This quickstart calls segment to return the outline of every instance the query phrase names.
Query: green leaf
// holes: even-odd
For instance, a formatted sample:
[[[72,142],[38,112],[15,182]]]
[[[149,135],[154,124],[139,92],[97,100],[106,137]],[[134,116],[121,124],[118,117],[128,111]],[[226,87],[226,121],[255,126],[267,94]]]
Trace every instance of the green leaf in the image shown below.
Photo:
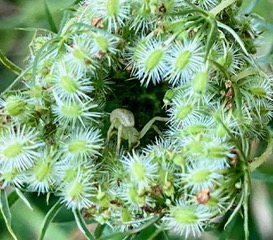
[[[8,201],[9,207],[13,207],[12,206],[19,198],[19,197],[15,190],[13,191],[10,193],[9,193],[8,197]]]
[[[7,228],[14,240],[18,240],[16,236],[11,227],[11,218],[12,218],[9,206],[7,197],[6,192],[4,189],[1,189],[0,194],[0,206],[2,215],[5,221],[6,225]]]
[[[66,10],[67,11],[64,11],[63,17],[60,24],[59,31],[59,33],[60,35],[65,25],[68,21],[70,18],[70,11]]]
[[[58,37],[53,39],[52,39],[44,44],[39,50],[34,59],[32,69],[32,78],[31,82],[33,86],[35,82],[35,80],[36,72],[39,61],[40,58],[44,50],[51,44],[55,42],[57,42],[62,39]],[[52,49],[45,54],[49,55],[51,52],[51,51],[55,50],[55,48]]]
[[[31,205],[27,199],[21,191],[17,188],[15,188],[15,190],[17,194],[20,198],[26,205],[31,211],[33,211],[33,207],[32,209]]]
[[[95,240],[95,238],[88,229],[84,220],[79,210],[77,209],[73,209],[73,213],[78,227],[79,229],[84,235],[88,240]]]
[[[16,86],[25,75],[31,68],[33,66],[29,66],[29,67],[25,69],[25,70],[21,72],[19,76],[14,80],[6,90],[2,92],[0,96],[3,97],[1,96],[5,96],[3,95],[12,89],[12,88]]]
[[[95,238],[98,239],[100,237],[101,237],[103,231],[105,227],[105,224],[101,225],[102,224],[98,224],[94,233]]]
[[[39,240],[43,240],[47,229],[49,225],[57,214],[62,206],[62,204],[60,204],[61,200],[60,198],[47,213],[44,220],[42,229],[41,233],[39,237]]]
[[[253,10],[257,4],[259,0],[249,0],[251,1],[245,0],[245,2],[244,0],[240,10],[242,14],[250,14]]]
[[[238,35],[233,29],[226,25],[218,21],[217,22],[218,27],[222,28],[229,32],[235,39],[239,44],[242,49],[247,56],[249,56],[249,55],[245,47],[244,43]]]
[[[273,177],[272,173],[265,173],[258,171],[256,171],[252,173],[251,176],[252,178],[265,182],[269,183],[273,183]]]
[[[245,196],[244,192],[243,194],[242,192],[240,200],[236,207],[233,211],[226,223],[225,222],[224,229],[225,229],[235,217],[241,208],[243,204]]]
[[[98,238],[98,240],[106,240],[113,239],[119,237],[124,237],[126,236],[135,234],[147,228],[157,222],[163,215],[159,215],[161,216],[154,217],[148,221],[144,224],[143,224],[138,228],[125,232],[118,232]]]
[[[265,151],[260,157],[256,158],[249,164],[250,172],[252,172],[265,162],[270,159],[271,155],[273,151],[273,143],[272,138],[268,132],[267,137],[267,147]]]
[[[81,2],[83,0],[78,0],[74,1],[73,5],[75,5]]]
[[[0,60],[2,64],[17,75],[21,75],[20,74],[22,71],[22,69],[13,63],[5,56],[1,50],[0,51]]]
[[[54,21],[51,13],[48,6],[47,1],[48,0],[44,0],[44,2],[45,10],[49,25],[52,32],[56,33],[58,32]]]
[[[215,16],[223,10],[231,5],[237,1],[238,0],[225,0],[223,1],[218,5],[211,10],[210,11],[211,14]]]
[[[211,48],[216,40],[218,35],[218,30],[217,23],[214,17],[210,16],[208,18],[210,25],[209,33],[207,37],[206,52],[205,59],[207,59],[209,53],[211,49]]]
[[[118,39],[122,39],[121,38],[119,35],[113,34],[108,32],[103,29],[98,28],[87,24],[82,23],[78,22],[80,23],[75,23],[70,26],[69,27],[66,31],[66,32],[71,31],[78,33],[77,32],[89,31],[98,32],[108,36],[114,37]]]
[[[41,28],[29,27],[23,28],[19,27],[21,28],[15,28],[15,30],[30,32],[41,31],[39,32],[47,33],[51,33],[53,32],[47,29]]]
[[[225,229],[226,230],[222,231],[221,235],[219,236],[219,240],[225,240],[229,238],[231,235],[232,237],[232,232],[237,222],[238,218],[239,215],[236,215],[231,222]]]

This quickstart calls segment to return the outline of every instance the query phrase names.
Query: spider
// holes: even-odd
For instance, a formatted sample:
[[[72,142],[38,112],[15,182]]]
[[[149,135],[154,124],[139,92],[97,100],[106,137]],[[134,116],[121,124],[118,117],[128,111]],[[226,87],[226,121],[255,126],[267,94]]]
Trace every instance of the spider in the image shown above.
[[[121,144],[121,140],[123,139],[128,140],[128,144],[129,152],[132,148],[136,148],[140,143],[140,139],[144,137],[144,136],[151,127],[160,135],[162,136],[162,134],[158,128],[154,125],[153,125],[155,121],[167,121],[170,119],[166,118],[157,116],[153,118],[147,123],[146,124],[140,132],[134,127],[135,125],[135,120],[134,116],[132,112],[126,109],[120,108],[116,108],[118,109],[113,110],[110,115],[110,120],[111,124],[107,133],[106,145],[107,144],[108,145],[110,139],[113,134],[117,134],[117,144],[116,153],[118,154],[120,150]],[[116,130],[118,131],[114,131],[114,128],[118,129]]]

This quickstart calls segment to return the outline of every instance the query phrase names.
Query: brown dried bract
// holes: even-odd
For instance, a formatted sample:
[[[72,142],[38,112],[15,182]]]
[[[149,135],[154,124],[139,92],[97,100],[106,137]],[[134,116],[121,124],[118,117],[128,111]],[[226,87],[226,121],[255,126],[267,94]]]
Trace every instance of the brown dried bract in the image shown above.
[[[98,51],[96,55],[97,58],[99,59],[103,58],[106,54],[105,52],[99,51]]]
[[[90,213],[89,213],[87,209],[82,209],[81,214],[82,212],[82,217],[86,219],[91,219],[92,217]]]
[[[229,102],[225,105],[225,108],[229,110],[230,109],[232,108],[232,104],[233,103]]]
[[[238,157],[237,150],[236,149],[232,149],[231,153],[235,155],[234,156],[232,159],[231,157],[230,164],[235,167],[237,165],[238,161]]]
[[[149,206],[146,204],[145,204],[140,208],[143,210],[149,213],[153,212],[153,208]]]
[[[102,28],[103,28],[102,18],[100,17],[96,17],[91,20],[91,25],[95,27]]]
[[[161,190],[160,186],[157,185],[157,186],[152,187],[152,193],[157,196],[161,195],[162,191],[162,188]]]
[[[226,96],[229,100],[232,99],[233,95],[234,97],[234,92],[233,88],[230,88],[226,94]]]
[[[126,68],[126,70],[129,74],[133,68],[133,63],[129,64]]]
[[[196,195],[197,199],[197,201],[199,204],[206,205],[208,202],[210,198],[210,191],[207,187],[206,189],[200,190],[198,191]]]
[[[229,80],[228,79],[225,83],[225,87],[228,89],[229,88],[231,88],[232,84],[233,83]]]
[[[117,199],[113,199],[115,200],[111,200],[110,202],[112,205],[121,206],[121,205]]]

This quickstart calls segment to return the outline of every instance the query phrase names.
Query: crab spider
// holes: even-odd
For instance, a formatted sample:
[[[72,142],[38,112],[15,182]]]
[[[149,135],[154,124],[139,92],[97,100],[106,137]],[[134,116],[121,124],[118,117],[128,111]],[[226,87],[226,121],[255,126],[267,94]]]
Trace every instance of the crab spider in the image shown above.
[[[155,121],[166,121],[170,120],[168,118],[160,117],[158,116],[151,119],[143,128],[140,132],[134,127],[135,125],[135,120],[134,116],[132,112],[126,109],[120,108],[116,108],[118,109],[113,110],[110,115],[110,120],[111,124],[107,133],[107,137],[106,142],[107,145],[110,139],[113,134],[117,134],[117,144],[116,153],[118,154],[120,150],[121,143],[121,139],[129,140],[128,141],[129,152],[132,148],[136,148],[140,143],[140,139],[144,137],[144,136],[151,127],[160,135],[162,135],[162,134],[158,128],[154,125],[153,125]],[[116,130],[118,131],[114,131],[114,128],[118,129]]]

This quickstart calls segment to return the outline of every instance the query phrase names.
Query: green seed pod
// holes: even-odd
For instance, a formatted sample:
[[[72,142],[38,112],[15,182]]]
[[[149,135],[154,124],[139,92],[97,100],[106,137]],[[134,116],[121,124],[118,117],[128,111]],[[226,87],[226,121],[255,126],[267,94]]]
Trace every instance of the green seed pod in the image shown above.
[[[185,167],[186,161],[185,157],[183,153],[176,153],[173,159],[173,162],[177,165],[183,168]]]
[[[196,94],[202,94],[202,93],[204,90],[206,86],[208,81],[208,77],[207,72],[201,72],[197,73],[191,83],[193,89]]]
[[[192,111],[193,110],[193,106],[190,104],[185,105],[187,106],[181,106],[178,110],[176,114],[176,119],[178,120],[182,120],[186,118]]]
[[[26,111],[26,105],[27,105],[21,98],[17,97],[10,97],[12,98],[8,98],[6,104],[6,109],[9,115],[13,117],[15,117],[20,115]]]

